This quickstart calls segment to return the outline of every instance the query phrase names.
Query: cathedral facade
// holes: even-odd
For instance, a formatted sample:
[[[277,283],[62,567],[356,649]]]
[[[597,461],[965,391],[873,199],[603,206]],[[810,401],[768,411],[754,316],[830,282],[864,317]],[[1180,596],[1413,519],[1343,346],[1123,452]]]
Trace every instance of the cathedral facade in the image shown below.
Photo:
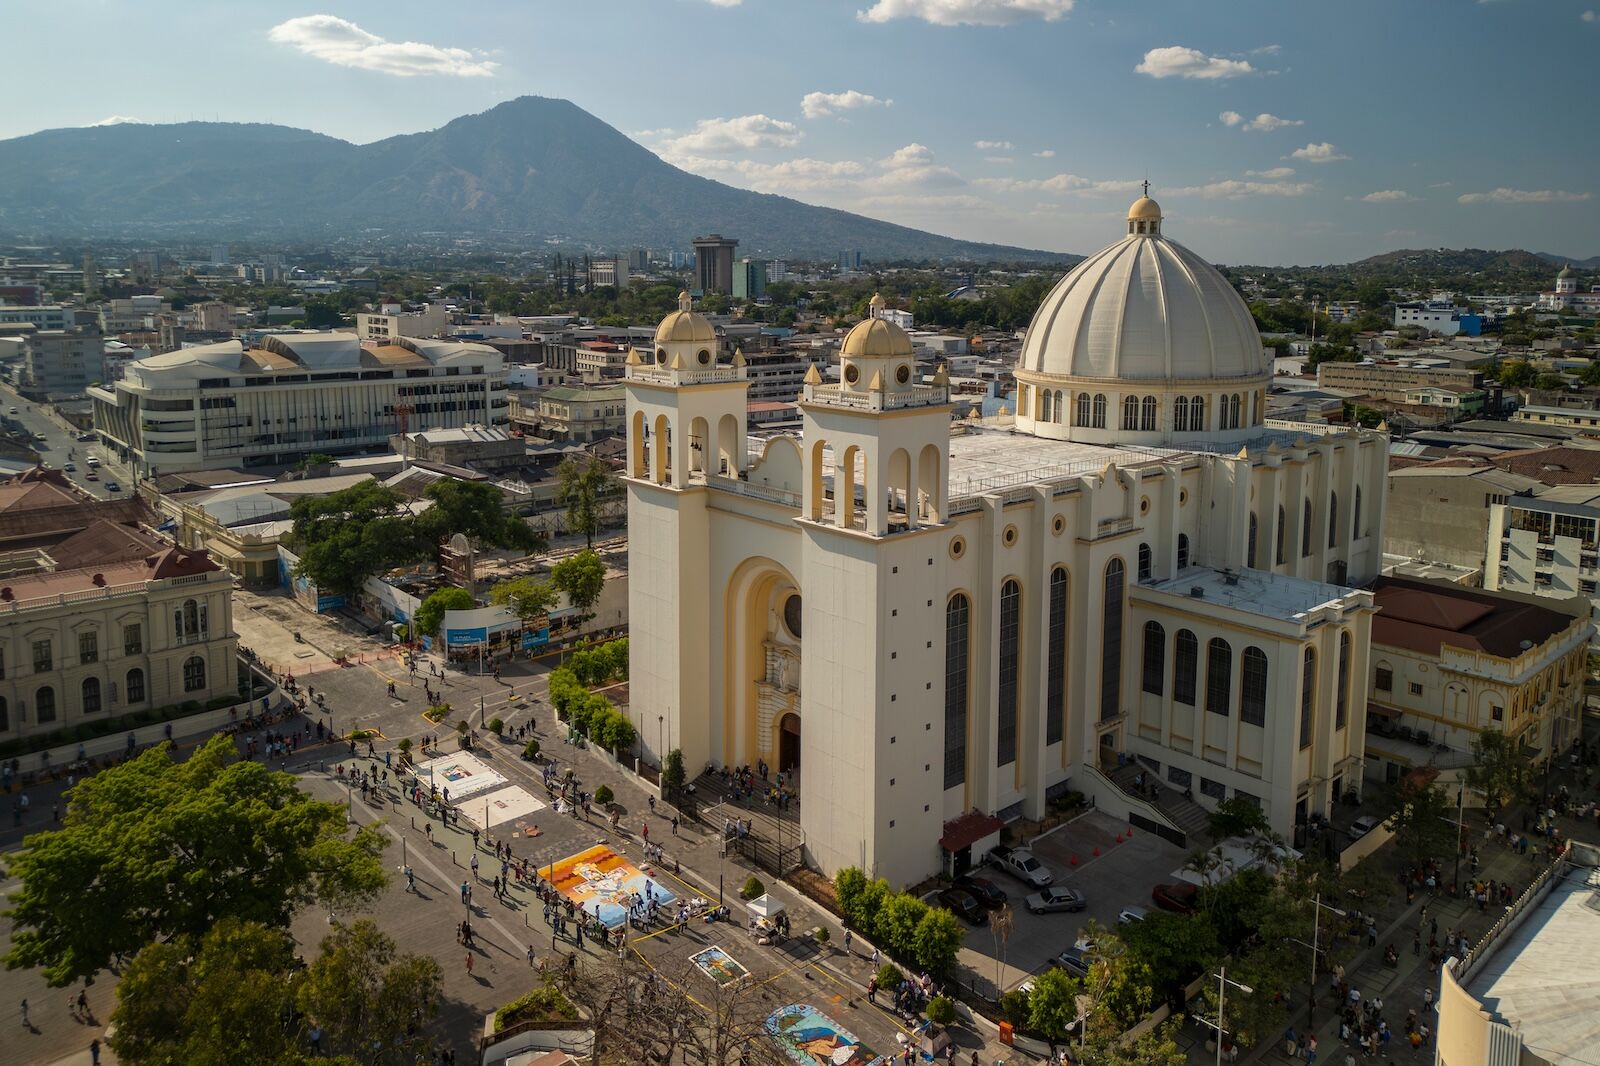
[[[801,435],[747,439],[743,358],[718,362],[713,328],[683,301],[659,326],[653,350],[629,354],[630,699],[651,758],[679,747],[688,770],[765,763],[797,775],[806,857],[828,874],[852,864],[901,886],[979,858],[944,829],[963,814],[1039,817],[1059,792],[1076,788],[1117,816],[1169,817],[1112,782],[1116,766],[1130,760],[1204,808],[1235,796],[1260,805],[1280,833],[1328,809],[1336,796],[1361,786],[1371,594],[1360,589],[1380,568],[1387,439],[1378,433],[1268,424],[1263,414],[1270,367],[1247,307],[1215,269],[1163,234],[1159,205],[1143,197],[1131,207],[1124,237],[1078,265],[1046,296],[1029,329],[1017,371],[1016,414],[982,423],[953,423],[945,374],[920,379],[909,337],[894,323],[870,316],[843,339],[838,381],[807,375]]]

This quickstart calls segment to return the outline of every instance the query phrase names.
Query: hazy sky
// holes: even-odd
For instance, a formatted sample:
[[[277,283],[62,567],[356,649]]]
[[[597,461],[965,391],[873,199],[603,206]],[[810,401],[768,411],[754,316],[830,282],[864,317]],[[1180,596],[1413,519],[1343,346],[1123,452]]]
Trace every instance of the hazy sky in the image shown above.
[[[1401,247],[1513,247],[1583,257],[1600,254],[1600,196],[1593,102],[1600,83],[1600,0],[671,0],[274,3],[233,0],[55,0],[3,8],[10,106],[0,110],[0,137],[124,118],[152,123],[200,119],[283,123],[360,142],[426,129],[525,93],[567,98],[686,169],[728,182],[966,238],[1086,253],[1119,235],[1125,207],[1146,175],[1168,216],[1167,233],[1216,261],[1290,264],[1343,261]]]

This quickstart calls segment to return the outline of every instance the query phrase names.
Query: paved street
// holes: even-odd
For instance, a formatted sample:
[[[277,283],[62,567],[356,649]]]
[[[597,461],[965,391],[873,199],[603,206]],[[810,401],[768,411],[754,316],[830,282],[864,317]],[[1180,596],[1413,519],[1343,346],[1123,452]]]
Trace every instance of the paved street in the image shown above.
[[[45,405],[23,399],[8,385],[0,384],[0,408],[31,431],[43,436],[44,440],[34,445],[44,463],[63,472],[69,464],[76,468],[66,474],[80,489],[98,498],[118,498],[130,495],[134,489],[129,470],[114,461],[106,450],[75,439],[78,432]],[[89,477],[91,470],[86,461],[91,453],[103,460],[92,481]],[[119,485],[119,491],[111,491],[109,484]],[[18,409],[16,414],[9,414],[11,407]]]

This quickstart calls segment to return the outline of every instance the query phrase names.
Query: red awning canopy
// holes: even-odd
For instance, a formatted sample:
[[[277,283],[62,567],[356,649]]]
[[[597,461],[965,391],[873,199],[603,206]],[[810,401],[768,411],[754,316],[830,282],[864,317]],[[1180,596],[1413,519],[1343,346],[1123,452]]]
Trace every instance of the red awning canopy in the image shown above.
[[[945,823],[939,843],[944,851],[954,853],[1000,831],[1004,826],[1004,822],[995,816],[974,810]]]

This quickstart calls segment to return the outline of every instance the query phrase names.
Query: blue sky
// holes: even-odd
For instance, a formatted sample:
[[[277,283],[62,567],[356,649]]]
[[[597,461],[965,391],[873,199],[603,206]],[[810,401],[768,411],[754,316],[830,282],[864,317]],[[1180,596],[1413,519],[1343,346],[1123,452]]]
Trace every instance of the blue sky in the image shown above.
[[[1600,188],[1591,101],[1599,84],[1600,0],[802,0],[469,0],[465,3],[55,0],[6,13],[12,106],[0,113],[0,137],[120,118],[151,122],[211,119],[283,123],[361,142],[428,128],[526,93],[567,98],[686,169],[732,183],[967,238],[1086,253],[1114,238],[1137,183],[1147,175],[1169,218],[1167,233],[1216,261],[1294,264],[1343,261],[1401,247],[1516,247],[1581,257],[1600,254]]]

